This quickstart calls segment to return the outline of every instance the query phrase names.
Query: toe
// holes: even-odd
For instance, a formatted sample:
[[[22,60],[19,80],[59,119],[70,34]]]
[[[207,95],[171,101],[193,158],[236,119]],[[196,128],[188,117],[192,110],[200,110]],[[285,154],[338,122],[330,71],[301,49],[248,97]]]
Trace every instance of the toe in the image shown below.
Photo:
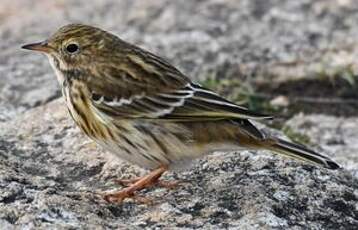
[[[127,192],[127,190],[122,190],[117,192],[106,194],[103,197],[103,199],[106,201],[110,203],[121,203],[127,198],[129,198],[133,196],[133,194]]]

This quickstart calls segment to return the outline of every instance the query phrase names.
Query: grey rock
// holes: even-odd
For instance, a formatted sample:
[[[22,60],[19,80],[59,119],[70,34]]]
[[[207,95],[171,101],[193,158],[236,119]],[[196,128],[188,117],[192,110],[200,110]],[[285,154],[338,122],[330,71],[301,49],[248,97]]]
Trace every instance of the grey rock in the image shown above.
[[[342,163],[343,167],[352,171],[356,177],[358,174],[358,135],[356,127],[358,126],[358,118],[349,118],[320,115],[316,114],[307,116],[308,115],[298,114],[286,123],[286,125],[299,133],[299,134],[308,136],[312,143],[314,145],[318,146],[320,150],[335,156],[337,160]]]
[[[261,228],[270,229],[280,228],[291,229],[303,229],[308,226],[313,229],[353,229],[358,223],[358,192],[357,157],[352,153],[348,156],[342,155],[356,149],[347,143],[355,138],[355,133],[350,131],[358,128],[358,119],[341,120],[340,127],[350,127],[348,131],[337,129],[330,117],[320,116],[319,122],[311,116],[294,118],[287,124],[299,132],[307,132],[321,147],[330,142],[325,136],[329,132],[331,136],[348,142],[334,145],[334,151],[326,152],[345,166],[345,169],[333,171],[276,157],[264,151],[220,152],[208,156],[194,163],[191,169],[180,172],[170,172],[164,175],[164,179],[183,181],[181,185],[174,190],[155,188],[144,191],[141,195],[150,197],[155,202],[151,205],[142,205],[130,200],[120,205],[107,203],[101,199],[100,194],[106,191],[121,188],[113,182],[117,178],[129,178],[144,174],[144,170],[116,159],[96,147],[93,143],[83,136],[70,119],[62,101],[57,100],[46,105],[34,109],[5,124],[0,125],[0,219],[5,225],[19,227],[23,229],[66,229],[77,228],[81,229],[154,228],[230,228],[253,229]],[[304,125],[306,120],[311,126]]]
[[[123,38],[164,56],[195,80],[204,80],[209,77],[228,78],[247,76],[278,81],[283,78],[308,77],[323,70],[329,73],[348,66],[357,74],[357,46],[358,4],[353,0],[300,0],[294,1],[272,0],[249,0],[233,1],[227,0],[189,1],[93,0],[44,1],[26,0],[1,0],[0,8],[0,229],[143,229],[201,228],[210,229],[226,228],[239,229],[355,229],[358,224],[358,197],[357,118],[342,118],[320,115],[298,115],[285,124],[296,132],[308,136],[313,148],[326,153],[344,166],[342,170],[332,171],[280,158],[264,151],[218,152],[195,162],[192,168],[181,172],[168,172],[163,178],[182,181],[180,187],[174,190],[154,188],[143,191],[142,195],[153,198],[154,205],[141,205],[129,200],[122,205],[108,204],[102,200],[100,194],[106,191],[121,188],[113,181],[118,178],[129,178],[145,174],[143,169],[123,162],[98,148],[81,134],[70,119],[61,100],[53,100],[59,96],[59,89],[45,57],[20,50],[21,44],[42,40],[64,23],[77,22],[97,25],[119,35]],[[284,135],[280,131],[269,130],[279,135]]]

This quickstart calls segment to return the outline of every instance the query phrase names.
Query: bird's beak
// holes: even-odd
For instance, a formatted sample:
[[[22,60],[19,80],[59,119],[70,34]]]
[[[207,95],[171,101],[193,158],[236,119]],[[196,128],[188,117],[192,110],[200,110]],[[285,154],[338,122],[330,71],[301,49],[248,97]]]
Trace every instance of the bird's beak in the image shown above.
[[[25,45],[20,48],[31,50],[38,51],[39,51],[43,52],[48,53],[50,52],[52,48],[48,45],[47,41],[43,41],[43,42],[34,43]]]

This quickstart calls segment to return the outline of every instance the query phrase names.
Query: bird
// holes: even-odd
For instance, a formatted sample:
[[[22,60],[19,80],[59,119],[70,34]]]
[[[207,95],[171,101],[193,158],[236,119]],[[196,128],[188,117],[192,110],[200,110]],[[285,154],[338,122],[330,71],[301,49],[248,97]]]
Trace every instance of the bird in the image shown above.
[[[339,165],[325,155],[316,152],[303,145],[285,140],[265,133],[254,125],[253,121],[262,121],[273,117],[258,113],[224,98],[215,92],[196,83],[162,57],[123,40],[114,34],[93,26],[81,24],[68,24],[60,28],[47,39],[43,41],[22,46],[24,49],[42,52],[47,56],[57,78],[70,115],[78,126],[88,137],[118,158],[150,170],[149,174],[126,181],[128,186],[121,190],[104,194],[104,200],[120,203],[129,198],[135,198],[138,192],[148,187],[163,184],[160,178],[163,173],[216,151],[222,151],[248,149],[269,150],[275,153],[332,169],[339,169]]]

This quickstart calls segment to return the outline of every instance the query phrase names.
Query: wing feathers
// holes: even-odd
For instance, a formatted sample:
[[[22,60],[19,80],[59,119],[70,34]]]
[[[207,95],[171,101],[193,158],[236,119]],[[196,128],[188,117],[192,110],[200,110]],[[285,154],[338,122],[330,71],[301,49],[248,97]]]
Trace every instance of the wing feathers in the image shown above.
[[[92,98],[95,106],[106,113],[115,114],[120,117],[125,118],[173,119],[183,121],[200,120],[227,119],[239,118],[250,119],[261,119],[270,118],[270,116],[263,115],[255,113],[243,107],[237,105],[223,98],[211,91],[194,84],[187,84],[185,87],[167,92],[161,92],[151,95],[135,95],[128,99],[115,97],[116,98],[110,98],[93,93]]]

